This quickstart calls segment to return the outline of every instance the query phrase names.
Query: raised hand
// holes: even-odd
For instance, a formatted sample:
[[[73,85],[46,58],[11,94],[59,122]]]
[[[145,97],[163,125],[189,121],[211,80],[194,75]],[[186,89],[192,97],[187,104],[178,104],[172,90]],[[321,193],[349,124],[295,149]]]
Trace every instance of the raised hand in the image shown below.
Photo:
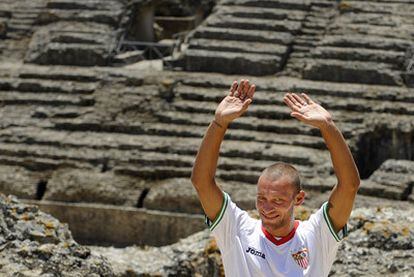
[[[251,103],[255,92],[255,85],[249,83],[249,80],[242,79],[239,85],[237,81],[235,81],[232,84],[228,95],[224,98],[218,106],[215,112],[215,120],[220,124],[228,125],[230,122],[239,117],[246,111],[248,107]]]
[[[305,123],[320,129],[324,127],[329,123],[332,122],[332,117],[330,113],[321,106],[313,101],[309,96],[304,93],[300,93],[302,97],[294,93],[287,93],[284,97],[284,101],[287,106],[291,109],[290,115]]]

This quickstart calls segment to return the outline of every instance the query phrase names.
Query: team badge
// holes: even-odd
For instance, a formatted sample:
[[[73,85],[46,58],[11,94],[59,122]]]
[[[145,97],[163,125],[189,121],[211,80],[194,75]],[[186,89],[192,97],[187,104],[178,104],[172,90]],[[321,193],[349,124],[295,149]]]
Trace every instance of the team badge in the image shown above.
[[[294,260],[301,268],[306,269],[308,268],[309,264],[309,256],[308,249],[306,248],[304,248],[292,254],[291,255]]]

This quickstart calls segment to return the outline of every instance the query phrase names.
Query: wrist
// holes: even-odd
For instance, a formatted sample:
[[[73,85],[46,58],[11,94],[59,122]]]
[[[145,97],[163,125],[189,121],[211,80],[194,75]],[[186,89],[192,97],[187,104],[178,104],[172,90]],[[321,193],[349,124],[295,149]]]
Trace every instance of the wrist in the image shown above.
[[[219,118],[215,117],[212,122],[217,126],[224,129],[228,129],[227,128],[229,124],[229,123]]]
[[[319,127],[319,128],[321,132],[332,130],[336,128],[336,126],[333,120],[331,119],[326,121]]]

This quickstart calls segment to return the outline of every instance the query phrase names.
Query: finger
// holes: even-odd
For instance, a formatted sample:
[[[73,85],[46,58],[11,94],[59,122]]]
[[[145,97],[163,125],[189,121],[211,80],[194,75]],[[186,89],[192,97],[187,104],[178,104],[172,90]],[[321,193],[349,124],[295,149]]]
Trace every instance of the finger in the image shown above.
[[[228,95],[233,96],[235,91],[236,91],[238,86],[238,82],[236,81],[234,81],[231,86],[230,90],[230,94]]]
[[[247,96],[247,94],[250,89],[250,84],[248,78],[245,82],[245,86],[244,86],[242,94],[242,98],[241,98],[242,100],[246,98]]]
[[[301,109],[293,102],[292,102],[291,98],[288,97],[288,94],[286,94],[284,98],[284,101],[287,106],[292,110],[294,111],[298,111]]]
[[[295,93],[292,94],[292,95],[295,100],[299,103],[301,104],[299,105],[305,105],[307,104],[300,96]]]
[[[245,80],[243,79],[241,79],[240,84],[237,89],[237,97],[240,97],[242,94],[243,89],[245,84]]]
[[[293,95],[293,93],[288,93],[287,95],[286,93],[286,97],[298,108],[301,108],[302,106],[300,102],[298,102],[298,101]]]
[[[255,92],[256,87],[253,83],[253,86],[252,84],[247,94],[247,97],[251,99],[252,99]]]
[[[301,93],[302,97],[305,99],[308,104],[314,104],[315,102],[305,93]]]

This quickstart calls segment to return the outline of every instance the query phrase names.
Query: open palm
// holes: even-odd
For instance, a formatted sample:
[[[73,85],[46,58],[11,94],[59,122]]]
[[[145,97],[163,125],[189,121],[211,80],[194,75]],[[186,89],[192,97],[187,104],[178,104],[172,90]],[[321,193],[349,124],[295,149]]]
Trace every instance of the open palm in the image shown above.
[[[250,85],[248,80],[244,80],[242,79],[239,85],[237,81],[234,81],[230,89],[229,93],[221,102],[218,106],[215,113],[215,119],[219,122],[224,124],[228,124],[235,119],[241,116],[245,112],[252,101],[255,90],[255,84]]]
[[[305,123],[318,128],[322,128],[333,119],[330,113],[320,105],[314,102],[309,96],[302,92],[302,97],[294,93],[287,93],[284,98],[284,102],[290,107],[292,116]]]

